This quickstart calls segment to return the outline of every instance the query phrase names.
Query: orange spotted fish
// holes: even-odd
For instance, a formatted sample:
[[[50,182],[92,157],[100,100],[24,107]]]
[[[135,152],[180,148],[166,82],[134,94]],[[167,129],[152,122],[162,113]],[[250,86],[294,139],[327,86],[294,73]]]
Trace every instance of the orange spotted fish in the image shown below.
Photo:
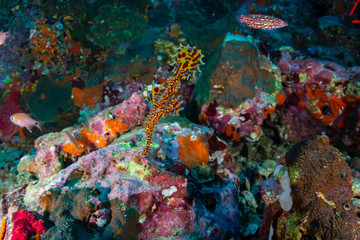
[[[169,64],[174,67],[173,72],[174,76],[170,77],[160,87],[157,83],[148,88],[144,95],[147,97],[147,101],[151,104],[151,111],[146,120],[145,127],[145,132],[147,136],[147,140],[145,149],[142,155],[147,155],[152,141],[152,136],[155,126],[162,117],[169,115],[177,115],[181,109],[182,102],[180,92],[181,80],[188,80],[194,77],[195,71],[201,72],[198,65],[204,64],[202,61],[203,55],[200,50],[199,50],[194,47],[180,45],[175,54],[171,56],[173,61]]]
[[[270,16],[264,15],[253,14],[251,15],[240,15],[239,19],[238,19],[241,23],[245,23],[246,24],[250,27],[256,29],[271,30],[284,27],[288,25],[286,22],[278,18]]]
[[[35,126],[41,130],[41,123],[31,118],[30,114],[22,113],[15,113],[17,114],[12,114],[10,117],[11,122],[18,126],[22,128],[25,127],[30,133],[32,128],[33,127]]]

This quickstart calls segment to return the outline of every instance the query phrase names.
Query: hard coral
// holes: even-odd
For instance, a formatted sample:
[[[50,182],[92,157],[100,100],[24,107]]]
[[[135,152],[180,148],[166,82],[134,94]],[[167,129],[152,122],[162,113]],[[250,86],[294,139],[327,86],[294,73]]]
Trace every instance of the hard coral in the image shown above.
[[[38,219],[33,213],[25,210],[21,210],[17,212],[16,212],[13,217],[13,226],[14,224],[11,240],[30,240],[32,236],[33,236],[44,233],[46,230],[43,221]]]
[[[263,227],[260,233],[261,239],[302,239],[306,238],[315,239],[356,239],[360,237],[360,228],[352,201],[353,196],[351,171],[338,150],[330,145],[329,137],[322,135],[309,140],[300,142],[293,146],[286,155],[285,164],[289,174],[291,191],[291,195],[293,202],[292,208],[288,211],[284,211],[279,208],[279,204],[275,203],[279,198],[265,198],[268,209],[264,221]],[[278,187],[275,182],[273,186],[268,185],[263,187],[266,196],[275,196]],[[271,235],[264,235],[271,227],[275,228]],[[273,223],[268,225],[269,220]]]
[[[352,202],[353,193],[352,190],[352,179],[350,169],[342,157],[340,152],[330,144],[329,138],[323,135],[310,140],[298,143],[286,154],[286,164],[289,170],[290,174],[292,193],[294,200],[294,209],[302,214],[302,219],[308,219],[301,224],[303,228],[309,235],[316,236],[321,239],[355,239],[360,237],[360,230]]]

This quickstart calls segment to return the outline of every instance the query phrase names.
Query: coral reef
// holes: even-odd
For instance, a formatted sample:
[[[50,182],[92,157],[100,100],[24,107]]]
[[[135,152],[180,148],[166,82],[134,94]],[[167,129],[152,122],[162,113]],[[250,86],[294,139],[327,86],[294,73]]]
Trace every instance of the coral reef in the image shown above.
[[[24,97],[28,105],[30,113],[39,121],[53,121],[59,116],[61,111],[64,112],[68,112],[73,106],[71,99],[71,84],[67,82],[62,81],[62,79],[56,80],[45,77],[40,79],[36,86],[35,90],[31,91],[27,91],[24,93]],[[54,84],[55,81],[58,84]],[[46,109],[46,111],[43,110]]]
[[[14,91],[11,95],[4,99],[3,98],[2,104],[0,110],[0,126],[1,140],[4,141],[9,141],[17,132],[18,128],[16,125],[12,124],[10,120],[10,116],[15,113],[18,113],[23,112],[20,108],[18,104],[18,97],[19,93]]]
[[[291,49],[284,48],[281,52],[282,56],[277,64],[284,75],[284,88],[283,93],[286,99],[280,109],[280,117],[283,125],[279,130],[282,137],[287,141],[297,142],[314,136],[325,131],[331,137],[337,135],[351,135],[356,136],[356,133],[348,134],[347,125],[354,120],[351,116],[357,111],[357,105],[359,101],[358,89],[359,89],[357,81],[359,72],[359,67],[347,68],[341,66],[333,62],[316,60],[310,58],[294,57],[298,54]],[[350,140],[345,145],[352,145],[357,148],[356,140]],[[301,123],[307,122],[306,125]]]
[[[12,208],[29,207],[39,212],[47,212],[46,219],[51,223],[45,233],[41,234],[41,239],[51,239],[58,231],[61,238],[81,236],[86,236],[91,239],[102,238],[150,239],[175,236],[201,238],[225,238],[239,235],[240,224],[238,204],[239,186],[238,176],[234,173],[235,167],[234,160],[228,152],[227,145],[215,136],[211,130],[205,127],[193,124],[180,118],[174,123],[169,122],[157,124],[154,141],[159,147],[150,152],[146,159],[141,153],[146,143],[146,134],[143,128],[135,128],[143,119],[146,106],[143,98],[134,93],[131,98],[117,106],[111,107],[87,120],[87,126],[79,126],[66,131],[75,132],[75,138],[81,148],[81,138],[77,138],[77,133],[90,131],[92,135],[100,137],[92,140],[93,147],[85,150],[80,157],[73,154],[71,161],[66,160],[65,146],[69,140],[61,133],[51,133],[38,138],[35,144],[36,154],[23,157],[18,168],[36,175],[40,179],[12,192],[7,193],[1,207],[1,217],[9,216],[12,212]],[[108,136],[108,141],[101,146],[101,136]],[[115,122],[121,118],[120,124],[108,125],[106,121]],[[160,156],[164,160],[160,163],[155,156]],[[128,132],[124,132],[121,124],[125,125]],[[9,226],[8,232],[12,232],[13,227]],[[191,154],[195,148],[198,154]],[[111,113],[113,119],[106,118]],[[214,185],[214,190],[208,187]],[[181,122],[181,126],[176,122]]]
[[[159,0],[123,1],[105,0],[66,1],[50,0],[16,1],[0,1],[0,221],[0,239],[225,239],[359,239],[360,193],[360,55],[359,27],[360,5],[351,1],[327,0],[301,0],[295,1],[275,0],[223,1]],[[29,114],[41,124],[41,130],[24,131],[10,121],[9,116],[16,113]],[[254,29],[240,22],[242,15],[262,14],[262,29]],[[269,20],[278,18],[284,20],[288,27],[273,29]]]
[[[121,43],[125,43],[131,41],[139,41],[142,37],[144,33],[146,25],[146,19],[141,16],[141,14],[137,13],[127,8],[126,4],[117,4],[113,5],[106,5],[98,9],[99,13],[94,20],[98,23],[91,27],[91,37],[90,41],[99,46],[103,48],[112,48],[116,47]]]
[[[296,144],[290,149],[285,158],[284,165],[287,170],[266,180],[262,187],[262,195],[267,207],[262,228],[260,232],[261,239],[301,239],[305,237],[323,239],[356,239],[360,234],[360,230],[352,201],[353,196],[351,171],[338,150],[330,145],[329,139],[326,135],[321,135],[309,140],[303,141]],[[290,187],[291,195],[287,195],[285,199],[281,196],[285,193],[283,180]],[[294,202],[290,208],[284,207],[288,201]],[[287,179],[284,174],[288,175]]]
[[[281,93],[281,85],[280,76],[276,66],[272,65],[266,58],[261,58],[257,48],[252,40],[243,36],[228,33],[217,53],[210,61],[210,65],[199,80],[197,85],[194,90],[193,98],[195,99],[197,106],[201,106],[200,121],[212,127],[221,136],[228,140],[239,141],[242,137],[254,142],[259,139],[262,133],[262,124],[269,114],[273,113],[278,102],[277,95]]]

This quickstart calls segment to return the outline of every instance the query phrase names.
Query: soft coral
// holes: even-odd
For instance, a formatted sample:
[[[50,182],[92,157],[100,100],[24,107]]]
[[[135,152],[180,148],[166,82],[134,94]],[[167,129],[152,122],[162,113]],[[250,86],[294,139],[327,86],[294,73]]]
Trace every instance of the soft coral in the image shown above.
[[[24,210],[20,210],[13,215],[13,222],[14,226],[11,240],[26,240],[31,239],[32,236],[46,232],[45,231],[44,221],[37,219],[37,217],[31,212]]]

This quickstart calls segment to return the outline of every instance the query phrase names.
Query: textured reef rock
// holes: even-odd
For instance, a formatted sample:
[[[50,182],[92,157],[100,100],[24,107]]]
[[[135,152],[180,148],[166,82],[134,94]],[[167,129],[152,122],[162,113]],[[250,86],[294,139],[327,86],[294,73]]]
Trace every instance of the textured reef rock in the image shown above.
[[[158,124],[155,129],[154,142],[146,159],[142,154],[146,141],[146,135],[143,128],[136,127],[142,123],[146,106],[143,98],[134,93],[132,97],[117,106],[111,107],[90,118],[82,125],[64,130],[58,133],[49,133],[37,139],[35,145],[37,150],[34,154],[23,157],[18,167],[19,171],[31,173],[39,178],[4,195],[0,213],[1,218],[7,217],[11,221],[14,212],[25,210],[30,211],[44,221],[46,227],[41,229],[41,239],[54,239],[55,235],[61,239],[85,237],[89,239],[157,239],[161,238],[224,239],[240,237],[241,225],[239,205],[240,189],[240,179],[235,173],[235,159],[229,154],[227,144],[216,137],[212,131],[206,127],[193,124],[182,118],[169,118],[168,122]],[[6,239],[13,237],[13,224],[8,224],[6,232]],[[252,193],[244,191],[243,196],[251,201]],[[73,140],[64,136],[66,132],[73,134]],[[255,234],[256,228],[249,229],[250,234]]]
[[[259,54],[255,45],[245,37],[239,35],[227,34],[223,43],[219,50],[217,59],[216,60],[216,64],[212,71],[210,81],[211,88],[210,93],[210,98],[216,98],[217,103],[225,107],[235,107],[244,101],[244,99],[255,97],[256,92],[255,88],[257,84],[259,76],[260,64]]]
[[[207,65],[207,69],[199,79],[194,90],[194,98],[197,105],[201,108],[200,121],[206,123],[214,129],[217,134],[227,139],[239,141],[243,137],[252,141],[258,140],[262,133],[262,127],[263,121],[269,113],[273,112],[277,103],[277,95],[281,90],[281,81],[279,69],[266,58],[260,55],[256,45],[250,37],[246,37],[239,35],[228,33],[225,38],[222,44]]]
[[[358,82],[360,71],[359,67],[346,68],[334,62],[319,60],[297,56],[297,54],[293,49],[284,47],[281,51],[281,57],[277,64],[283,75],[283,82],[284,88],[282,94],[285,100],[283,104],[278,107],[280,120],[282,124],[279,128],[280,135],[285,141],[296,142],[313,137],[324,132],[331,137],[336,136],[343,145],[356,149],[359,148],[359,120],[358,116],[359,96],[359,84]]]
[[[303,141],[296,144],[292,147],[286,155],[284,165],[277,175],[269,178],[263,183],[261,191],[264,200],[267,206],[265,213],[264,221],[260,233],[260,239],[302,239],[306,238],[315,239],[356,239],[360,237],[360,227],[357,222],[357,218],[352,201],[353,194],[351,170],[345,162],[340,152],[331,145],[327,136],[321,135],[309,140]],[[286,191],[284,188],[291,187]]]

